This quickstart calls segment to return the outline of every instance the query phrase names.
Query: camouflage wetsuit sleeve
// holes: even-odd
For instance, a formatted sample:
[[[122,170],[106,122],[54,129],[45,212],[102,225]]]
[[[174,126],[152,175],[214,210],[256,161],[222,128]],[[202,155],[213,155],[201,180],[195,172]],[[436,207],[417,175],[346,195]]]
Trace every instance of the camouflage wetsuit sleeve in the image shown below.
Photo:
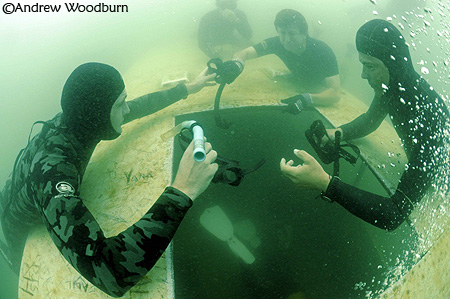
[[[151,93],[127,102],[130,109],[130,113],[125,116],[124,123],[127,123],[133,120],[149,115],[158,111],[176,102],[181,99],[185,99],[188,95],[187,89],[184,84],[179,84],[175,87],[167,90]]]
[[[33,164],[32,176],[35,183],[33,192],[37,195],[35,204],[40,212],[53,241],[62,254],[75,269],[93,284],[106,293],[112,296],[121,296],[139,281],[153,267],[172,239],[185,214],[193,203],[185,194],[169,186],[146,214],[132,226],[114,237],[106,238],[97,222],[84,204],[78,193],[78,187],[80,183],[79,172],[73,163],[67,159],[70,155],[77,156],[67,148],[53,149],[53,155],[37,155]]]

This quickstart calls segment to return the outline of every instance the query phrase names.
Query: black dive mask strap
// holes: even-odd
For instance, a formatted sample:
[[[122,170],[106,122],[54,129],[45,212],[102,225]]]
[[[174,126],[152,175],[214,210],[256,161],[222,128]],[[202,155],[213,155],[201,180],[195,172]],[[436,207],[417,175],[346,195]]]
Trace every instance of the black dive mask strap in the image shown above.
[[[222,59],[218,58],[213,58],[208,61],[207,65],[208,67],[209,73],[216,73],[215,81],[220,85],[216,93],[214,106],[214,110],[216,125],[221,128],[226,129],[230,128],[231,124],[222,118],[220,112],[220,102],[222,93],[226,84],[226,83],[223,79],[223,63]]]
[[[308,141],[311,145],[323,163],[328,164],[335,162],[335,173],[339,171],[339,166],[338,162],[341,157],[353,165],[356,163],[360,155],[360,151],[358,147],[352,144],[348,144],[340,145],[340,139],[337,135],[336,142],[337,143],[333,143],[328,135],[324,125],[321,120],[316,120],[311,124],[310,129],[306,130],[305,135]],[[352,149],[356,154],[356,156],[343,149],[343,147],[348,147]],[[329,141],[325,145],[321,145],[323,137],[327,137]]]

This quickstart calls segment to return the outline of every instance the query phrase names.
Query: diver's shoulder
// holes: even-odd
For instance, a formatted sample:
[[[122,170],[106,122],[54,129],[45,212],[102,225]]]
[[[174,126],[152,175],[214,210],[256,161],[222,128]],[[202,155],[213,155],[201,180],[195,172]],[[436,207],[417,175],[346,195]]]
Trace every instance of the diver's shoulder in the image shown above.
[[[329,45],[325,42],[316,38],[315,38],[308,36],[307,39],[308,42],[312,45],[316,47],[324,47],[329,48],[331,49]]]

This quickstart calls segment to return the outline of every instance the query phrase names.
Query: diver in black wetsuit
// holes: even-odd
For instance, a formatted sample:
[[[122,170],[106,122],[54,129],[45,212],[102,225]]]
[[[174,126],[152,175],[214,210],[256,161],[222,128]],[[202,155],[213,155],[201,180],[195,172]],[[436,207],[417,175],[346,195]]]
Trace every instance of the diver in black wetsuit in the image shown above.
[[[310,37],[308,31],[308,25],[302,14],[297,11],[290,9],[284,9],[279,12],[276,17],[274,23],[278,36],[269,38],[253,46],[238,52],[234,54],[234,59],[244,61],[271,54],[277,55],[291,72],[296,84],[302,93],[300,98],[302,102],[303,106],[312,104],[319,105],[330,105],[340,100],[340,78],[337,61],[333,50],[324,42]]]
[[[122,124],[156,112],[202,89],[216,74],[206,75],[206,69],[190,84],[181,84],[171,89],[149,94],[128,102],[124,83],[118,71],[110,66],[98,63],[86,63],[75,69],[64,84],[61,100],[62,112],[43,124],[43,129],[28,144],[17,160],[12,174],[0,195],[1,227],[7,243],[0,242],[1,253],[5,256],[13,269],[18,273],[27,234],[37,224],[45,224],[54,243],[66,260],[85,278],[110,296],[121,296],[139,281],[153,267],[172,239],[180,223],[196,198],[207,188],[219,166],[214,161],[217,155],[209,143],[205,143],[206,159],[202,162],[194,162],[192,142],[184,153],[175,179],[171,185],[164,190],[159,198],[140,220],[116,236],[106,238],[96,220],[84,204],[79,192],[87,165],[96,146],[102,140],[116,139],[122,132]]]
[[[332,177],[327,174],[316,160],[304,151],[294,150],[295,154],[304,161],[304,165],[294,166],[292,161],[281,160],[280,164],[282,173],[298,185],[323,191],[322,195],[340,204],[353,214],[378,227],[389,230],[394,230],[405,220],[430,187],[434,185],[441,174],[447,155],[445,147],[448,142],[449,111],[441,97],[414,69],[409,50],[404,38],[395,26],[384,20],[375,19],[366,23],[357,31],[356,46],[359,53],[359,59],[363,66],[362,78],[367,80],[376,93],[367,112],[351,122],[335,130],[327,130],[331,139],[336,130],[340,131],[344,140],[349,140],[365,136],[377,129],[385,117],[389,114],[394,127],[404,146],[408,161],[394,194],[387,198],[358,189],[343,182],[337,177]]]
[[[233,53],[250,45],[250,40],[252,36],[252,30],[245,13],[241,10],[237,9],[237,0],[216,0],[217,9],[209,12],[202,17],[200,21],[198,33],[198,45],[203,52],[211,58],[215,58],[230,59]]]

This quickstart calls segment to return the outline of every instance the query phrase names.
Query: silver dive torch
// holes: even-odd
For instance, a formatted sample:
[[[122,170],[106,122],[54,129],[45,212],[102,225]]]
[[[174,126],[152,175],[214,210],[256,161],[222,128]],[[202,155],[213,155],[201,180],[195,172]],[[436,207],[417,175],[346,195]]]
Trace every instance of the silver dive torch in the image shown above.
[[[188,129],[192,132],[194,149],[193,152],[193,159],[197,162],[201,162],[205,160],[206,156],[205,148],[204,133],[203,129],[200,124],[193,120],[185,121],[181,123],[165,133],[161,135],[162,140],[167,140],[172,137],[176,136],[178,134],[184,129]]]

